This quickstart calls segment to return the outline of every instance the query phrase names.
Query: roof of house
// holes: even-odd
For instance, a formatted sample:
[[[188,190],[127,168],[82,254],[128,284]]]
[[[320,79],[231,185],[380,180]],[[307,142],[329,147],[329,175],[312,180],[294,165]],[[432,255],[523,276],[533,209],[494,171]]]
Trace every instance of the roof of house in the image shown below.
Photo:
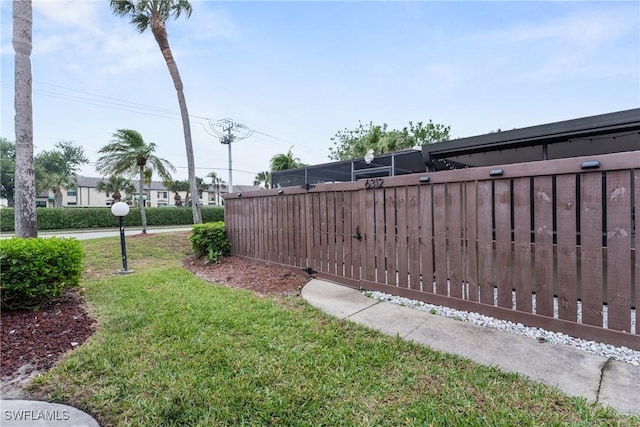
[[[442,164],[447,162],[459,166],[483,166],[586,155],[593,155],[636,150],[640,148],[640,108],[610,113],[492,133],[442,142],[423,146],[423,156],[426,164],[435,169],[445,168]]]

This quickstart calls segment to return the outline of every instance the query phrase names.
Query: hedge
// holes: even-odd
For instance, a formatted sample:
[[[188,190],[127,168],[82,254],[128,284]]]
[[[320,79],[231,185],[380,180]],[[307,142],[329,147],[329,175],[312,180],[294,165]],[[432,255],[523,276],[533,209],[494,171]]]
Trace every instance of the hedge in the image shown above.
[[[55,238],[35,238],[29,239],[14,238],[0,240],[0,296],[2,309],[35,308],[50,299],[60,296],[65,287],[78,285],[82,271],[83,248],[77,239]]]
[[[38,230],[56,230],[119,227],[118,219],[113,215],[108,207],[89,207],[85,208],[77,207],[69,208],[36,208]],[[145,208],[148,226],[159,226],[188,225],[193,223],[192,210],[188,208],[172,207],[151,208]],[[15,231],[14,222],[15,208],[0,208],[0,231],[5,232]],[[224,207],[201,207],[203,222],[215,222],[224,220]],[[132,208],[125,220],[126,226],[141,226],[140,208]]]

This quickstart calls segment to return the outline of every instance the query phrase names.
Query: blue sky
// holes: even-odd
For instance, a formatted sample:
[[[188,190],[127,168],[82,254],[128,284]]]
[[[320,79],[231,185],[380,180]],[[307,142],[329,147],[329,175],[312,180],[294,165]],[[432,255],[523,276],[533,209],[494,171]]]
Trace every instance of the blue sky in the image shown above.
[[[290,148],[305,164],[327,163],[331,138],[342,128],[355,128],[360,120],[402,129],[410,121],[431,121],[451,126],[452,137],[469,136],[640,107],[640,2],[540,1],[346,2],[194,1],[192,18],[167,22],[169,40],[183,79],[191,120],[198,177],[215,170],[227,182],[227,148],[204,130],[209,122],[230,117],[256,131],[250,138],[233,143],[233,184],[251,184],[256,173],[268,169],[269,158]],[[167,68],[150,31],[139,35],[126,19],[111,15],[107,1],[34,1],[34,47],[32,55],[34,102],[34,141],[37,152],[52,148],[59,140],[71,140],[83,146],[88,157],[95,162],[99,148],[110,142],[111,134],[119,128],[137,129],[148,141],[158,144],[158,154],[178,167],[175,179],[187,179],[186,159],[177,99]],[[11,43],[11,1],[0,0],[1,135],[13,140],[13,49]],[[97,176],[90,165],[82,169],[84,175]]]

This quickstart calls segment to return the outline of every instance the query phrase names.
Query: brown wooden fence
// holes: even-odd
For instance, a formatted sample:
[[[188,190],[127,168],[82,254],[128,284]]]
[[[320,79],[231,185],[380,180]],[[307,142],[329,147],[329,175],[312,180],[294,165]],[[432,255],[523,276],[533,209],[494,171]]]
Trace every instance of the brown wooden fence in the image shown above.
[[[234,255],[306,270],[315,276],[356,287],[380,291],[556,331],[578,337],[640,349],[640,284],[640,261],[637,252],[636,218],[640,210],[640,151],[598,156],[399,176],[335,184],[321,184],[307,190],[297,187],[225,196],[225,220]]]

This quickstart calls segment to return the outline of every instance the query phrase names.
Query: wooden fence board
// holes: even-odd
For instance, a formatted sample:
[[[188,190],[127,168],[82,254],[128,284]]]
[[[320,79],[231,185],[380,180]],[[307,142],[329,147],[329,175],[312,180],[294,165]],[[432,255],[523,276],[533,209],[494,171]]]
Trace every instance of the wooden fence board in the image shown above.
[[[527,312],[531,313],[532,307],[532,267],[531,234],[532,227],[531,220],[531,178],[514,178],[513,204],[514,206],[514,263],[513,267],[514,275],[514,282],[516,286],[516,310]]]
[[[534,178],[534,217],[535,239],[535,273],[536,281],[535,285],[536,307],[536,314],[550,317],[554,317],[554,287],[553,282],[554,278],[553,241],[553,199],[552,178],[549,176],[543,176]]]
[[[420,220],[419,222],[420,215],[419,208],[418,187],[412,186],[407,188],[407,207],[408,245],[409,267],[409,287],[413,289],[420,289],[420,251],[419,240],[420,232],[419,228]]]
[[[335,202],[336,204],[335,210],[336,214],[336,274],[345,277],[344,266],[344,260],[345,238],[344,229],[345,225],[344,204],[344,191],[336,192]]]
[[[635,246],[634,250],[635,260],[635,279],[633,284],[635,297],[633,304],[635,308],[636,318],[636,334],[640,335],[640,168],[634,170],[634,220]]]
[[[433,238],[432,215],[432,186],[421,186],[419,191],[420,217],[420,256],[421,288],[422,291],[432,293],[433,291],[434,274],[433,255]]]
[[[364,198],[361,191],[357,191],[350,193],[351,199],[351,211],[353,219],[351,223],[351,235],[355,234],[360,224],[364,224]],[[362,246],[364,237],[360,239],[351,239],[351,260],[353,275],[352,277],[357,280],[363,279],[362,266],[364,265],[362,259]],[[364,233],[364,229],[363,231],[360,233]]]
[[[365,258],[363,266],[363,272],[365,280],[375,281],[375,237],[374,208],[375,210],[374,201],[374,191],[368,190],[364,192],[365,206],[365,222],[366,220],[364,235],[363,239],[365,244],[365,249],[364,254]]]
[[[380,283],[386,283],[385,241],[385,190],[381,188],[369,191],[374,193],[374,210],[372,213],[375,217],[374,221],[375,225],[375,257],[376,281]]]
[[[318,271],[328,272],[328,263],[329,244],[328,239],[329,235],[328,224],[328,198],[329,192],[324,192],[319,194],[320,198],[319,206],[320,210],[320,227],[321,263],[321,267]]]
[[[581,185],[580,202],[581,223],[580,227],[581,249],[581,278],[582,320],[585,324],[603,327],[602,311],[603,307],[603,269],[602,246],[602,232],[603,228],[602,219],[602,173],[598,171],[582,174],[580,178]]]
[[[322,271],[321,242],[321,230],[320,207],[320,194],[316,193],[312,193],[311,204],[312,202],[312,214],[311,219],[312,223],[313,237],[312,254],[313,252],[312,267],[315,271]]]
[[[278,197],[274,197],[274,201],[276,202],[276,206],[278,218],[278,245],[279,249],[278,254],[278,262],[284,264],[288,264],[286,260],[287,240],[285,221],[288,214],[285,197],[280,196]]]
[[[392,286],[397,286],[397,263],[396,226],[396,190],[393,186],[389,188],[385,188],[385,241],[386,263],[386,283]]]
[[[348,278],[353,278],[354,274],[353,265],[354,267],[353,254],[354,237],[355,231],[352,225],[354,221],[359,221],[358,216],[354,213],[352,197],[352,192],[348,191],[343,192],[344,214],[344,275]]]
[[[405,288],[408,287],[409,272],[408,265],[409,260],[408,253],[407,217],[407,212],[406,187],[403,186],[396,189],[396,196],[397,202],[396,206],[397,226],[397,246],[398,254],[397,258],[398,268],[398,285]]]
[[[434,222],[434,244],[435,272],[436,292],[440,295],[448,295],[447,258],[447,245],[446,222],[447,213],[446,210],[446,191],[445,184],[435,184],[433,188]]]
[[[336,199],[335,192],[329,192],[327,195],[327,217],[328,239],[328,272],[331,274],[335,274],[336,270],[336,220],[337,222],[336,213]]]
[[[608,310],[608,328],[617,330],[629,332],[631,327],[632,288],[631,283],[631,237],[632,231],[631,216],[631,176],[629,171],[610,171],[606,172],[607,193],[606,208],[607,216],[606,225],[607,247],[607,271],[606,294]]]
[[[446,221],[447,239],[449,244],[448,257],[449,261],[448,274],[450,285],[450,297],[463,298],[462,273],[462,254],[461,211],[461,183],[451,183],[446,185],[446,199],[447,209]]]
[[[286,226],[287,236],[287,253],[288,265],[296,265],[295,259],[295,215],[296,211],[294,205],[294,196],[290,195],[285,195],[287,206],[287,222]]]
[[[506,179],[494,180],[494,204],[496,247],[496,257],[494,277],[496,281],[497,297],[497,305],[506,308],[512,308],[513,304],[513,278],[511,240],[511,196],[510,181]]]
[[[577,321],[578,284],[576,239],[578,230],[576,224],[576,175],[557,175],[556,180],[556,189],[557,247],[557,261],[558,279],[557,283],[558,317],[566,320]]]
[[[477,246],[477,181],[472,181],[465,184],[465,208],[464,212],[465,230],[465,249],[466,253],[465,260],[465,279],[467,283],[468,291],[468,298],[472,301],[479,301],[478,282],[478,269]]]
[[[492,181],[479,181],[476,188],[477,192],[477,252],[479,296],[480,303],[494,305],[493,255],[492,216],[493,203],[492,200]]]

